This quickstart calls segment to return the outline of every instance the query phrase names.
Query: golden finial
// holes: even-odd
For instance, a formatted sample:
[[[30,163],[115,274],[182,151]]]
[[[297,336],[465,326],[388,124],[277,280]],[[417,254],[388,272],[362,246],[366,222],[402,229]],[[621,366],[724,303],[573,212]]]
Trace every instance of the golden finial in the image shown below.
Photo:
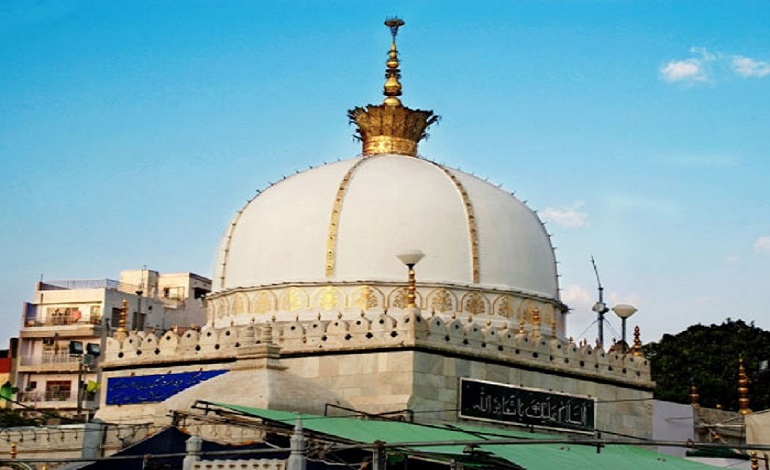
[[[518,334],[524,334],[525,330],[525,321],[523,317],[522,317],[519,322],[519,325]]]
[[[540,336],[540,332],[541,320],[539,309],[536,307],[532,307],[530,310],[532,316],[531,317],[533,326],[532,333],[536,336]]]
[[[403,20],[395,17],[386,20],[384,24],[389,27],[392,36],[392,40],[386,64],[386,74],[385,72],[386,81],[384,85],[384,92],[385,98],[383,104],[387,106],[401,106],[402,104],[398,96],[402,95],[402,86],[399,81],[400,77],[400,73],[398,55],[396,44],[396,38],[399,28],[405,24]]]
[[[759,470],[759,463],[756,451],[751,451],[750,454],[751,470]]]
[[[738,393],[739,397],[738,401],[739,407],[739,413],[742,415],[746,415],[752,413],[752,409],[749,409],[748,385],[749,381],[745,371],[744,363],[742,358],[739,359],[738,384]]]
[[[392,41],[386,64],[384,91],[385,98],[382,105],[369,105],[365,107],[357,107],[348,111],[349,123],[356,123],[357,129],[354,137],[363,143],[363,155],[393,154],[411,156],[417,156],[417,146],[419,141],[427,137],[427,128],[440,119],[431,111],[413,110],[403,106],[399,97],[402,93],[396,36],[399,28],[404,25],[404,21],[398,18],[390,18],[385,21],[385,25],[389,27],[392,37]]]
[[[17,457],[17,445],[16,443],[12,443],[10,447],[10,458],[12,459],[16,459]]]
[[[124,298],[122,301],[122,305],[119,316],[118,326],[114,335],[120,340],[128,335],[128,331],[126,327],[127,319],[128,301]]]
[[[632,351],[633,356],[642,356],[642,343],[640,339],[640,329],[638,325],[634,329],[634,337]]]
[[[697,386],[693,383],[691,386],[691,391],[689,396],[693,407],[699,407],[699,395]]]
[[[539,309],[536,307],[532,307],[530,311],[532,315],[532,322],[535,328],[539,329],[541,321]]]

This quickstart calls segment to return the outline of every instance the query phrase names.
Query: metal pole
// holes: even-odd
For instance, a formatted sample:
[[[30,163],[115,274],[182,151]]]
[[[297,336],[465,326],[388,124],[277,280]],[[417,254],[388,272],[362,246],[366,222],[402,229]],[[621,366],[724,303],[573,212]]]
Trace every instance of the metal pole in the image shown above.
[[[83,356],[81,356],[78,363],[78,378],[77,401],[77,415],[80,416],[82,412],[82,402],[83,380],[84,365],[83,362]]]
[[[624,353],[627,348],[628,350],[628,345],[626,341],[626,318],[621,318],[622,328],[622,342],[624,351]]]

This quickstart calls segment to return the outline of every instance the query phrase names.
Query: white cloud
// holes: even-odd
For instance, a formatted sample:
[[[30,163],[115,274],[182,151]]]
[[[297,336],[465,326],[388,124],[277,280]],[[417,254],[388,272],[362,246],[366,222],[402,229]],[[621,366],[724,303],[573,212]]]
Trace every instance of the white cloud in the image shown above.
[[[662,78],[669,82],[686,81],[707,81],[708,79],[706,72],[700,59],[685,59],[687,60],[673,61],[663,65],[660,70]]]
[[[670,82],[684,82],[709,81],[709,71],[708,63],[715,61],[720,57],[710,52],[705,48],[694,47],[689,51],[693,54],[699,56],[686,59],[671,61],[661,66],[660,70],[662,78]]]
[[[753,247],[756,252],[761,254],[770,255],[770,236],[761,236],[754,242]]]
[[[731,62],[731,67],[735,73],[745,78],[756,77],[762,77],[770,75],[770,63],[756,60],[748,57],[740,56],[737,55],[732,57]]]
[[[584,288],[576,284],[571,284],[561,291],[561,300],[566,304],[574,311],[590,311],[595,301],[591,294]]]
[[[638,307],[641,301],[641,296],[637,293],[630,293],[622,295],[614,292],[610,292],[608,296],[609,302],[609,306],[612,307],[619,304],[627,304]]]
[[[710,82],[716,75],[723,77],[734,74],[744,78],[758,78],[770,76],[770,63],[739,55],[732,55],[720,52],[711,52],[705,48],[699,47],[691,47],[690,52],[694,57],[670,61],[661,65],[660,70],[661,78],[669,82],[680,82],[690,84],[697,82]]]
[[[555,223],[555,224],[572,228],[583,227],[588,225],[587,216],[585,212],[578,210],[584,203],[578,202],[571,207],[565,208],[547,208],[539,213],[543,220]]]

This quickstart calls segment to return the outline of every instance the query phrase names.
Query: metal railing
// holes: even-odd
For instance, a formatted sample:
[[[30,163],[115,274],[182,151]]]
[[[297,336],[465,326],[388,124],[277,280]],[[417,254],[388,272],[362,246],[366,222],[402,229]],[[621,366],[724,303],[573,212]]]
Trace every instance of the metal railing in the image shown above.
[[[81,316],[65,315],[54,315],[56,316],[44,317],[32,316],[25,317],[25,326],[29,327],[38,326],[55,326],[78,325],[88,326],[93,325],[98,327],[101,323],[101,316],[93,316],[86,320],[84,320]]]
[[[17,396],[17,401],[25,403],[30,403],[49,402],[53,401],[57,402],[75,400],[75,393],[71,391],[59,391],[49,390],[47,391],[31,391],[19,392]]]
[[[65,290],[88,289],[105,289],[116,290],[128,293],[134,293],[141,288],[137,286],[111,279],[98,279],[94,280],[56,280],[40,282],[39,287],[40,290]]]
[[[79,362],[80,358],[76,356],[71,356],[66,348],[63,348],[64,350],[57,353],[45,353],[40,356],[21,356],[21,366],[28,366],[52,364],[73,364],[75,365]]]

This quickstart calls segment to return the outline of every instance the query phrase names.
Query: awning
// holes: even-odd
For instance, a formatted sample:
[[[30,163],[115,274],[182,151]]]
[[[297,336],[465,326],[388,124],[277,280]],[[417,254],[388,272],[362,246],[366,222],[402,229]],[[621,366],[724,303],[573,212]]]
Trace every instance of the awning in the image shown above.
[[[473,459],[474,455],[483,460],[498,459],[525,469],[544,469],[585,468],[615,470],[619,468],[633,468],[637,470],[703,470],[715,468],[708,465],[658,453],[634,445],[587,445],[574,438],[509,430],[492,429],[453,423],[437,425],[426,425],[392,421],[311,415],[209,402],[199,402],[209,407],[217,407],[291,428],[300,417],[304,430],[339,443],[373,444],[381,441],[392,452],[428,456],[441,460],[456,458],[464,460]]]

